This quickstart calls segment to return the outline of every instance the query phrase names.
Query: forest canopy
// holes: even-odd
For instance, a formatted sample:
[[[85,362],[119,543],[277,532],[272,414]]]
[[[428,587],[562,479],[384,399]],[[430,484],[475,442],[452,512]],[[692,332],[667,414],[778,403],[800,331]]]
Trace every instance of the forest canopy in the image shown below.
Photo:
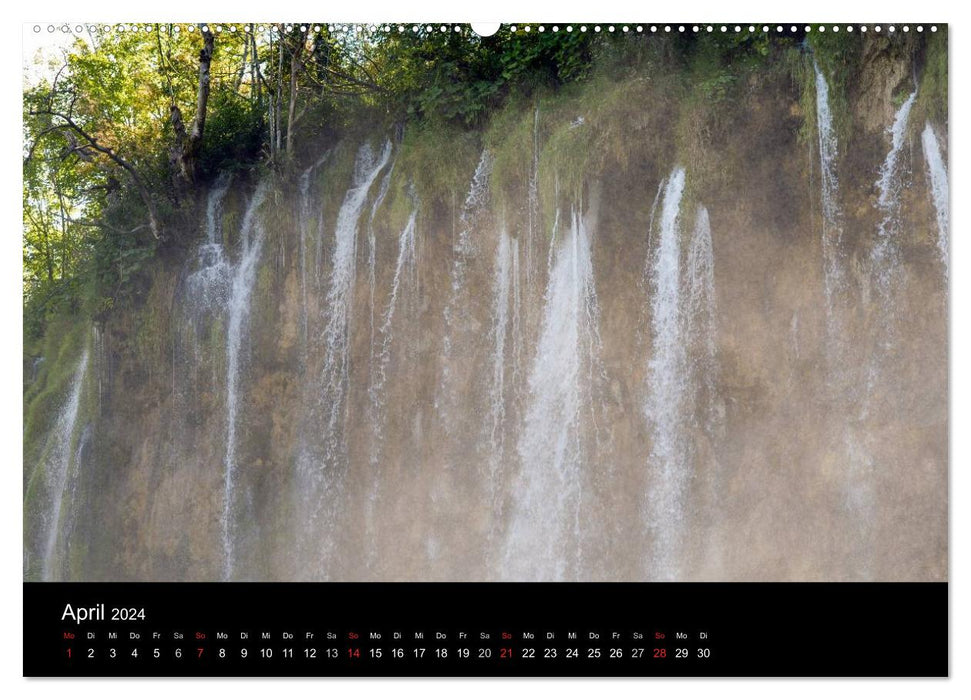
[[[26,84],[24,95],[23,229],[25,332],[29,336],[41,333],[46,318],[59,309],[96,315],[109,310],[147,259],[186,245],[191,227],[185,226],[202,186],[222,171],[267,168],[291,172],[313,147],[363,125],[391,127],[407,120],[453,125],[457,129],[472,129],[508,95],[511,87],[556,86],[582,77],[592,62],[595,40],[585,32],[524,36],[504,31],[489,39],[480,38],[467,26],[392,26],[288,24],[193,25],[153,24],[86,27],[42,79]]]
[[[677,65],[681,88],[711,107],[731,94],[744,70],[806,40],[801,32],[778,38],[762,32],[669,35],[663,43],[619,25],[616,31],[583,31],[586,27],[500,29],[493,37],[481,38],[467,25],[325,25],[299,24],[154,24],[76,27],[72,43],[33,79],[26,79],[23,98],[23,275],[25,340],[40,337],[50,316],[63,312],[98,318],[134,292],[136,280],[149,262],[184,249],[194,242],[200,197],[219,173],[270,169],[288,177],[342,137],[385,131],[401,135],[406,128],[461,136],[485,127],[489,118],[512,100],[529,100],[536,91],[548,94],[599,76],[617,80],[631,70],[651,77],[650,61]],[[836,65],[846,62],[841,41],[832,46],[814,46]]]

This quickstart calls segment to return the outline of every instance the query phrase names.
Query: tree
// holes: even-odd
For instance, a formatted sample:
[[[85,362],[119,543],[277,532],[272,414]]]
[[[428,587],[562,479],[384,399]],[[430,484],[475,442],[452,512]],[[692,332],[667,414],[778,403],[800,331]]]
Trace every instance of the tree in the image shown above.
[[[203,46],[199,53],[198,62],[198,78],[196,94],[196,110],[191,129],[186,131],[181,111],[177,103],[175,93],[171,90],[170,117],[176,139],[172,156],[184,185],[191,185],[196,182],[198,173],[198,155],[203,143],[209,98],[211,89],[211,67],[214,50],[214,33],[205,25],[199,24],[203,39]]]

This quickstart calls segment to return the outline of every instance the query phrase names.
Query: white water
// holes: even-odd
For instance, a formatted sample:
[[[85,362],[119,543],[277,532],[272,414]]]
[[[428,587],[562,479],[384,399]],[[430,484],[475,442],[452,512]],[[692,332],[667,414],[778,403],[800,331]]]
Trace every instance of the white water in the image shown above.
[[[465,278],[467,269],[475,253],[475,246],[472,238],[473,230],[480,216],[488,205],[490,197],[489,182],[492,166],[492,155],[484,149],[474,174],[460,216],[460,230],[453,244],[453,260],[451,272],[451,296],[445,310],[446,322],[446,355],[450,347],[450,337],[447,330],[453,327],[452,322],[456,307],[461,305],[465,288]]]
[[[949,245],[948,241],[949,231],[949,189],[947,169],[942,156],[938,139],[933,128],[928,121],[922,133],[922,147],[931,187],[931,194],[935,208],[938,230],[938,236],[937,243],[946,278],[949,270]]]
[[[265,199],[268,187],[265,181],[260,183],[252,197],[246,211],[241,228],[241,248],[240,257],[233,270],[230,296],[228,302],[228,315],[226,357],[226,406],[227,410],[226,449],[224,461],[223,502],[221,521],[224,560],[223,579],[228,580],[233,577],[234,557],[234,537],[236,494],[236,461],[238,396],[241,360],[240,356],[244,338],[248,330],[252,292],[265,237],[265,230],[259,218],[259,210]]]
[[[186,279],[186,291],[191,307],[198,312],[220,311],[225,305],[229,291],[231,267],[225,255],[222,237],[222,202],[232,181],[230,174],[224,173],[218,177],[208,195],[206,211],[206,242],[200,246],[196,256],[195,269]]]
[[[374,321],[375,311],[375,304],[374,297],[376,282],[375,276],[376,258],[376,240],[374,228],[374,220],[389,190],[391,178],[394,168],[394,162],[388,169],[379,186],[378,193],[372,206],[367,230],[368,244],[368,279],[369,301],[370,332],[369,353],[369,376],[373,369],[375,342],[375,325]]]
[[[309,338],[309,316],[307,292],[307,240],[308,234],[314,235],[318,233],[316,224],[320,223],[319,214],[315,216],[314,207],[314,200],[310,192],[311,179],[315,171],[328,160],[330,152],[328,151],[302,173],[298,183],[299,201],[299,218],[298,222],[300,238],[299,256],[300,260],[301,300],[301,311],[305,352]]]
[[[44,530],[41,575],[42,580],[50,581],[54,572],[55,560],[55,552],[61,531],[62,509],[64,504],[66,487],[72,464],[72,458],[76,453],[73,445],[81,401],[82,391],[87,373],[89,361],[89,350],[85,348],[75,372],[67,399],[59,414],[52,434],[46,447],[45,470],[45,484],[50,501],[42,516]]]
[[[535,272],[533,259],[534,255],[535,236],[539,225],[539,110],[537,106],[534,111],[533,140],[532,146],[533,150],[532,169],[530,176],[528,188],[527,214],[528,220],[526,246],[526,285],[530,286]]]
[[[392,354],[394,320],[406,283],[414,284],[416,263],[416,225],[418,213],[417,207],[412,212],[398,239],[398,251],[390,295],[378,334],[381,338],[380,349],[372,365],[368,390],[368,412],[370,434],[369,449],[370,482],[365,509],[365,538],[367,550],[365,561],[368,568],[373,568],[377,562],[376,535],[377,524],[376,512],[380,491],[380,460],[384,442],[384,430],[387,417],[385,409],[385,389],[388,378],[388,367]]]
[[[827,343],[834,347],[842,335],[839,313],[836,308],[836,300],[845,292],[845,281],[840,249],[842,234],[842,221],[839,206],[839,185],[836,173],[838,147],[829,100],[829,86],[818,64],[814,62],[816,93],[816,109],[820,164],[820,173],[822,220],[822,242],[824,273],[824,291],[826,299]]]
[[[878,191],[877,206],[883,217],[879,225],[877,240],[871,253],[872,270],[875,276],[876,290],[883,299],[883,304],[888,304],[891,286],[899,264],[900,202],[900,193],[902,186],[902,177],[899,164],[910,113],[917,94],[916,89],[897,111],[890,131],[891,147],[881,167],[880,175],[875,185]]]
[[[372,448],[371,463],[376,464],[379,457],[378,452],[383,441],[384,411],[384,390],[387,380],[387,368],[391,358],[391,351],[393,340],[393,325],[395,313],[399,305],[403,286],[407,278],[413,281],[416,261],[416,224],[418,213],[417,207],[412,212],[405,227],[399,235],[398,252],[389,300],[379,331],[381,338],[381,346],[376,362],[376,367],[368,393],[373,422],[371,426],[372,438]]]
[[[681,284],[680,207],[685,185],[685,170],[679,167],[672,172],[665,185],[661,207],[657,245],[649,270],[652,294],[651,310],[653,347],[647,370],[649,395],[644,407],[645,416],[652,430],[652,446],[648,464],[654,475],[648,501],[647,523],[654,540],[655,549],[650,578],[674,581],[678,576],[678,552],[684,529],[684,501],[690,466],[687,459],[681,431],[685,400],[688,390],[685,346],[681,315]]]
[[[468,293],[466,287],[466,274],[477,252],[473,240],[473,234],[479,219],[488,206],[490,198],[489,182],[493,161],[489,150],[483,150],[475,171],[459,217],[459,233],[453,238],[449,297],[444,309],[445,327],[443,343],[442,377],[439,392],[446,400],[437,402],[437,408],[447,431],[452,423],[449,419],[457,400],[450,370],[450,360],[457,333],[462,334],[460,328],[464,310],[468,309]]]
[[[861,414],[864,419],[869,415],[874,390],[879,382],[885,361],[892,350],[896,329],[895,306],[896,284],[900,274],[900,237],[901,229],[900,212],[901,208],[900,193],[903,186],[903,177],[899,161],[902,151],[910,112],[917,94],[916,89],[896,112],[890,132],[891,146],[880,169],[880,175],[874,186],[878,189],[877,208],[882,217],[878,226],[877,237],[870,254],[870,277],[876,297],[879,318],[875,333],[876,349],[866,361],[864,370],[866,375]]]
[[[343,439],[342,420],[346,409],[345,400],[349,371],[348,343],[351,320],[352,294],[356,271],[355,264],[358,223],[373,182],[388,163],[391,153],[391,142],[387,141],[377,158],[369,144],[364,144],[358,151],[352,185],[346,193],[337,217],[331,271],[326,299],[326,320],[323,335],[324,361],[321,404],[327,414],[323,464],[319,465],[321,470],[338,465],[341,459]]]
[[[586,426],[582,414],[586,397],[583,368],[597,361],[585,356],[596,347],[598,315],[590,243],[585,224],[578,213],[574,210],[568,237],[559,243],[548,283],[540,335],[530,375],[526,412],[517,447],[521,469],[517,485],[512,490],[514,500],[507,531],[502,568],[502,579],[558,581],[579,576],[582,562],[580,516],[582,498],[583,430]]]
[[[210,244],[221,243],[222,235],[221,217],[222,213],[222,202],[228,190],[232,180],[232,173],[222,173],[216,180],[207,198],[207,220],[206,241]]]
[[[519,266],[519,240],[509,236],[504,227],[500,233],[494,268],[491,339],[492,353],[492,377],[490,389],[490,457],[489,471],[494,525],[501,520],[501,495],[504,483],[503,465],[505,461],[505,434],[507,427],[506,405],[512,389],[518,386],[519,374],[518,368],[522,347],[520,309]],[[507,364],[512,366],[512,377],[507,377]]]
[[[709,214],[707,208],[699,206],[696,213],[695,223],[688,251],[687,264],[687,309],[686,318],[688,343],[696,354],[692,362],[692,375],[702,377],[696,389],[704,389],[706,403],[704,407],[696,405],[696,412],[703,409],[705,416],[705,426],[710,431],[717,416],[714,404],[715,390],[714,381],[717,373],[716,360],[716,304],[714,286],[714,263]]]

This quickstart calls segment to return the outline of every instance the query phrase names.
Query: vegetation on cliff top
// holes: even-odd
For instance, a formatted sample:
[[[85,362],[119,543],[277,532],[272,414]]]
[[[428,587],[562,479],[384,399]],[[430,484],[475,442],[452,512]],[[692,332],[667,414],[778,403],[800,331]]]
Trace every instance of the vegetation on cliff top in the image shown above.
[[[91,31],[55,60],[43,79],[28,82],[24,95],[24,341],[36,349],[51,319],[61,314],[99,319],[145,295],[148,264],[180,252],[198,238],[200,197],[217,173],[232,169],[241,175],[269,168],[288,178],[329,148],[362,138],[383,130],[401,139],[397,180],[406,172],[420,201],[459,204],[482,146],[495,152],[494,192],[512,201],[528,178],[537,140],[541,141],[541,189],[572,198],[608,161],[624,168],[635,146],[695,161],[709,140],[725,136],[724,122],[752,87],[752,75],[765,66],[789,70],[798,62],[779,59],[804,51],[803,38],[756,33],[658,36],[616,32],[513,32],[506,28],[484,40],[465,27],[332,27],[308,25],[223,26],[157,24],[128,27],[126,31]],[[831,76],[839,98],[858,58],[859,37],[820,35],[811,47]],[[930,119],[939,116],[940,93],[946,97],[946,43],[921,41],[907,43],[925,52],[928,94],[919,107]]]

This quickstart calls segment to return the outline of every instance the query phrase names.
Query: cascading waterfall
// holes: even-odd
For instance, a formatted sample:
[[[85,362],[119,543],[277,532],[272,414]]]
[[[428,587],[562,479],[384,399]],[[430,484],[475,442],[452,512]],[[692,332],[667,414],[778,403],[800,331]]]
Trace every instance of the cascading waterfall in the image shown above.
[[[352,313],[352,293],[355,280],[355,263],[358,224],[372,184],[390,160],[391,143],[387,140],[376,159],[370,144],[364,144],[358,151],[352,185],[346,194],[338,214],[335,230],[331,272],[326,299],[326,323],[322,338],[324,347],[324,366],[320,404],[327,415],[325,422],[325,441],[321,464],[316,465],[319,472],[338,467],[342,459],[343,445],[342,418],[346,411],[345,401],[349,372],[348,342]]]
[[[385,388],[388,377],[388,367],[391,357],[395,313],[400,304],[403,288],[409,280],[414,283],[416,260],[416,227],[418,211],[415,207],[398,239],[398,252],[389,300],[378,332],[381,338],[380,350],[373,364],[368,391],[368,410],[371,433],[369,465],[371,470],[370,483],[365,506],[365,532],[368,551],[366,561],[369,568],[374,566],[377,556],[375,543],[377,530],[375,514],[380,494],[380,482],[378,468],[384,440],[384,429],[386,420],[385,401]]]
[[[232,180],[232,173],[224,172],[218,176],[207,198],[207,216],[206,243],[211,244],[220,243],[222,238],[222,227],[221,223],[222,209],[222,203],[227,193]]]
[[[572,213],[569,236],[559,243],[547,287],[542,325],[530,376],[526,410],[517,448],[520,464],[519,480],[512,490],[513,502],[507,530],[501,571],[503,579],[556,581],[580,577],[582,570],[580,519],[584,459],[585,401],[589,398],[583,369],[597,361],[585,356],[597,347],[599,315],[594,280],[590,241],[585,222],[575,209]]]
[[[674,580],[678,575],[678,551],[684,532],[684,500],[690,469],[681,432],[685,401],[688,391],[685,341],[681,316],[681,274],[680,207],[685,185],[685,170],[678,166],[670,175],[665,185],[661,207],[657,247],[648,270],[653,297],[651,301],[653,350],[648,365],[648,398],[644,406],[645,417],[652,429],[652,446],[648,463],[654,475],[648,501],[647,523],[654,540],[655,553],[650,574],[653,579]]]
[[[73,377],[67,399],[58,416],[55,426],[45,450],[44,479],[49,502],[43,512],[41,519],[43,531],[42,543],[41,580],[46,581],[52,580],[57,563],[56,552],[62,529],[62,515],[69,477],[76,457],[75,440],[83,390],[89,366],[89,349],[85,348]]]
[[[376,262],[376,238],[374,228],[374,220],[389,191],[391,179],[395,163],[391,163],[379,186],[378,193],[371,208],[367,231],[368,247],[368,283],[370,330],[369,355],[369,377],[373,371],[375,344],[375,303],[374,296],[376,284],[375,272]]]
[[[527,238],[525,243],[526,251],[526,282],[527,286],[531,285],[534,273],[533,251],[535,234],[539,224],[539,110],[538,105],[534,111],[533,139],[532,146],[533,151],[532,166],[528,187],[527,218]]]
[[[927,122],[922,133],[922,147],[931,188],[931,194],[935,208],[938,231],[937,243],[946,279],[948,275],[949,265],[948,237],[949,233],[949,190],[947,170],[942,156],[938,139],[931,124]]]
[[[244,217],[241,229],[241,250],[240,257],[233,270],[230,296],[228,302],[228,321],[226,345],[226,449],[224,462],[223,503],[221,521],[224,561],[223,577],[226,581],[232,578],[234,569],[234,533],[236,502],[236,473],[237,425],[239,381],[243,340],[248,330],[252,293],[265,236],[265,229],[259,218],[259,210],[265,199],[268,187],[265,180],[257,188],[250,201]]]
[[[456,334],[464,309],[468,308],[469,297],[466,282],[467,271],[474,258],[476,251],[472,238],[475,227],[490,201],[489,179],[492,169],[493,159],[488,150],[483,150],[471,181],[469,190],[460,212],[459,231],[453,242],[452,249],[453,255],[450,273],[450,286],[449,297],[444,310],[445,326],[444,334],[441,384],[438,391],[446,400],[438,399],[437,408],[447,432],[452,424],[451,417],[457,398],[454,394],[458,390],[452,385],[451,362],[453,345],[456,341]]]
[[[858,400],[859,392],[854,389],[862,379],[855,371],[859,362],[851,357],[853,350],[847,343],[846,325],[850,316],[850,296],[846,278],[847,272],[841,251],[842,227],[842,215],[839,206],[839,184],[835,173],[837,154],[837,145],[829,99],[828,85],[818,65],[814,62],[816,77],[817,126],[820,157],[820,194],[822,214],[823,288],[825,297],[826,349],[832,398],[839,410],[853,410],[849,407]],[[858,527],[864,527],[865,518],[858,517],[866,500],[861,483],[873,461],[854,428],[848,422],[837,428],[842,434],[842,443],[834,446],[845,461],[849,484],[844,491],[844,502],[852,512]]]
[[[697,389],[705,392],[705,405],[695,407],[704,411],[705,417],[704,422],[706,430],[712,431],[717,415],[715,404],[716,350],[716,305],[714,285],[714,261],[709,214],[706,207],[699,205],[688,251],[687,264],[687,311],[685,318],[689,346],[695,351],[696,355],[691,363],[691,373],[702,377]]]
[[[224,172],[217,179],[207,197],[206,216],[206,241],[200,246],[196,257],[195,268],[186,279],[186,289],[189,302],[198,313],[204,313],[221,310],[227,301],[231,271],[231,266],[225,255],[222,237],[222,203],[228,191],[232,178],[230,174]]]
[[[880,176],[875,185],[878,191],[877,206],[882,216],[878,229],[877,239],[871,253],[871,268],[875,277],[876,291],[885,305],[890,303],[893,281],[899,268],[900,193],[903,184],[899,162],[904,143],[910,112],[917,95],[916,88],[897,111],[890,133],[891,139],[891,147],[881,167]]]
[[[503,466],[505,459],[505,434],[507,423],[506,406],[511,388],[518,385],[518,369],[522,346],[520,313],[519,264],[519,239],[510,237],[504,227],[500,234],[494,269],[491,341],[492,349],[492,380],[490,390],[490,443],[489,476],[493,514],[494,531],[501,518],[501,497],[504,483]],[[513,369],[511,378],[507,376],[507,364],[511,364]]]
[[[878,316],[876,332],[876,350],[869,359],[866,366],[866,384],[861,416],[866,417],[869,413],[872,394],[878,382],[883,363],[892,349],[895,331],[894,304],[895,288],[900,272],[900,192],[904,184],[899,163],[903,148],[909,115],[917,94],[916,88],[896,112],[890,132],[891,147],[880,169],[880,175],[875,185],[878,191],[877,208],[882,218],[878,226],[877,236],[870,254],[871,280],[876,297]]]
[[[91,445],[94,432],[93,423],[87,421],[77,438],[66,486],[65,495],[70,505],[66,514],[62,514],[60,527],[62,544],[65,552],[65,559],[69,561],[70,552],[77,527],[78,519],[80,512],[80,496],[79,487],[86,454]],[[68,572],[62,572],[60,578],[66,578]]]
[[[876,313],[873,336],[875,347],[863,364],[864,384],[858,411],[860,420],[867,420],[874,405],[874,396],[895,342],[895,294],[900,271],[900,193],[903,186],[900,159],[903,149],[909,116],[917,94],[916,88],[896,112],[890,132],[891,146],[881,167],[879,177],[875,185],[878,191],[877,208],[881,216],[876,239],[870,253],[870,279],[875,293]],[[844,446],[846,458],[846,474],[843,488],[844,506],[852,518],[853,528],[848,539],[857,577],[868,581],[871,577],[871,546],[874,534],[873,514],[876,506],[873,485],[874,458],[862,425],[847,422],[843,429]]]
[[[417,207],[412,212],[405,227],[399,235],[398,252],[389,300],[379,331],[381,339],[381,345],[368,393],[372,419],[372,447],[371,460],[372,466],[378,462],[379,453],[383,440],[384,408],[384,390],[387,379],[387,368],[391,358],[391,348],[393,341],[393,323],[402,288],[407,278],[414,278],[416,259],[416,225],[418,213]]]
[[[711,445],[723,436],[723,406],[719,400],[716,382],[720,370],[717,359],[716,319],[717,313],[714,278],[714,258],[709,213],[706,207],[699,205],[696,210],[694,225],[687,255],[685,308],[684,313],[686,345],[691,353],[688,363],[688,378],[692,385],[686,415],[690,416],[688,427],[698,425],[704,438],[710,445],[708,453],[692,454],[695,469],[705,487],[701,494],[705,500],[703,505],[694,508],[693,512],[704,510],[711,520],[717,520],[724,506],[722,476],[717,450]],[[716,570],[723,566],[725,547],[721,540],[723,533],[716,528],[706,534],[705,566]],[[793,322],[798,325],[794,314]]]
[[[313,351],[323,357],[319,382],[306,385],[307,399],[310,404],[296,456],[294,485],[295,503],[294,517],[300,534],[295,545],[301,552],[299,559],[303,567],[300,575],[315,578],[326,578],[329,574],[325,568],[336,532],[335,525],[341,505],[346,457],[344,427],[350,371],[349,345],[351,330],[353,293],[356,280],[357,237],[360,220],[373,184],[389,162],[392,148],[390,141],[386,141],[377,155],[369,143],[364,143],[357,152],[350,186],[346,192],[337,215],[330,269],[321,317],[322,328],[320,347]],[[319,241],[318,254],[324,245]]]
[[[24,134],[36,168],[24,184],[23,474],[24,578],[112,580],[468,581],[499,580],[948,580],[949,544],[947,492],[949,203],[948,30],[845,32],[775,41],[766,56],[714,37],[626,43],[620,71],[607,29],[594,39],[604,50],[567,52],[576,69],[538,90],[531,80],[484,76],[449,87],[447,61],[415,66],[397,38],[354,29],[334,52],[314,52],[285,97],[295,97],[290,144],[275,129],[272,143],[216,103],[199,179],[179,184],[146,171],[141,195],[159,202],[153,217],[127,179],[98,177],[87,162],[75,174],[85,181],[50,199],[57,150],[39,117]],[[314,86],[328,57],[347,66],[368,54],[380,65],[374,80],[391,91],[341,95]],[[465,126],[436,88],[476,92]],[[154,139],[125,150],[134,164],[166,159]],[[296,33],[269,47],[286,68],[288,49],[311,50]],[[434,72],[424,97],[398,80]],[[216,72],[232,69],[217,36]],[[423,97],[418,113],[398,109]]]
[[[301,317],[305,350],[309,339],[309,317],[307,287],[307,235],[316,235],[319,218],[314,215],[314,201],[310,191],[311,179],[315,171],[327,161],[330,155],[329,150],[302,173],[298,183],[299,229],[299,249],[301,296]]]
[[[820,197],[822,213],[822,242],[826,323],[827,327],[827,344],[830,348],[831,362],[839,365],[837,346],[843,336],[841,314],[836,305],[845,291],[845,273],[843,267],[841,251],[842,229],[842,217],[839,205],[839,185],[836,173],[838,147],[829,100],[829,86],[818,64],[814,61],[816,96],[816,111],[820,166]]]
[[[484,149],[476,168],[460,216],[460,230],[453,244],[453,259],[450,277],[451,294],[445,310],[446,324],[445,351],[447,360],[451,347],[451,338],[450,331],[453,326],[456,309],[461,307],[464,300],[466,271],[475,253],[475,248],[472,238],[473,229],[479,217],[488,205],[490,196],[489,183],[492,167],[492,155]]]
[[[223,232],[223,202],[233,181],[230,173],[221,173],[208,192],[205,213],[205,237],[188,263],[188,272],[179,296],[181,317],[177,325],[178,335],[172,342],[171,359],[172,373],[173,417],[183,415],[186,408],[203,394],[216,391],[222,386],[224,370],[212,352],[213,345],[226,320],[227,309],[232,289],[233,266],[226,253]]]

